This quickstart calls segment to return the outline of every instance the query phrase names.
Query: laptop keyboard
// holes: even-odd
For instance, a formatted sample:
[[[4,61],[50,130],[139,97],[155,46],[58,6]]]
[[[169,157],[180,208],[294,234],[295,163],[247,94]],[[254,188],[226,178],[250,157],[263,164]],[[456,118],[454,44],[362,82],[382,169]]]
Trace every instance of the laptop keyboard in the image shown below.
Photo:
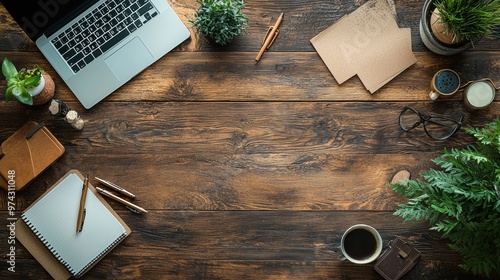
[[[72,69],[76,73],[125,38],[131,33],[142,27],[145,23],[159,14],[149,0],[107,0],[70,27],[63,31],[51,41],[54,46]]]

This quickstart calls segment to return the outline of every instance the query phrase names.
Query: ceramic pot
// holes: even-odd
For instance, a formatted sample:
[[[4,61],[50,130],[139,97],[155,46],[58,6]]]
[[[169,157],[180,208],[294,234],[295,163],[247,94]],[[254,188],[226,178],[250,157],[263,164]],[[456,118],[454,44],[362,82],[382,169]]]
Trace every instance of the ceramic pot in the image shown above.
[[[54,97],[55,91],[55,84],[51,76],[46,73],[42,73],[42,77],[39,85],[36,87],[29,89],[27,89],[30,94],[32,95],[33,101],[33,106],[37,106],[45,104],[49,102]]]
[[[434,0],[426,0],[423,7],[419,26],[420,36],[424,44],[428,49],[437,54],[444,55],[454,55],[462,52],[472,47],[474,45],[468,41],[464,41],[453,44],[445,43],[439,40],[437,36],[434,33],[431,28],[431,18],[435,9]],[[433,18],[434,22],[436,20]]]

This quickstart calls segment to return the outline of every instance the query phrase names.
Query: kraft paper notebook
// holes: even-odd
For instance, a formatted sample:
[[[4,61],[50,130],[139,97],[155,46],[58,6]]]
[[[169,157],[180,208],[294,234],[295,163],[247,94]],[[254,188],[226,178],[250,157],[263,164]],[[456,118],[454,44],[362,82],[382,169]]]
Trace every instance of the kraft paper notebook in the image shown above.
[[[17,235],[18,239],[55,279],[67,279],[72,276],[78,278],[86,272],[119,243],[131,233],[130,229],[96,191],[90,183],[85,205],[86,213],[82,231],[77,233],[76,228],[80,198],[82,193],[83,177],[77,170],[71,170],[27,209],[16,223]]]
[[[9,170],[15,171],[15,189],[18,191],[25,187],[59,158],[64,154],[65,148],[43,123],[38,123],[29,121],[0,145],[0,186],[7,190],[8,186]]]

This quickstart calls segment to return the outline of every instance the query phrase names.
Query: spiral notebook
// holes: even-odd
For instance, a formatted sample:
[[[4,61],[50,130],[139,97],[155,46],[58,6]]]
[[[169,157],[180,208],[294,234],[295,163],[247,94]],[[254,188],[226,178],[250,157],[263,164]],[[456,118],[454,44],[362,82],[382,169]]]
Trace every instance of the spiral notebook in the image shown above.
[[[83,183],[83,177],[77,170],[72,170],[67,174],[21,215],[22,220],[61,264],[69,271],[71,275],[77,278],[82,275],[121,241],[130,234],[130,229],[95,191],[94,187],[90,183],[85,205],[86,213],[82,231],[77,233],[76,228],[79,206]]]

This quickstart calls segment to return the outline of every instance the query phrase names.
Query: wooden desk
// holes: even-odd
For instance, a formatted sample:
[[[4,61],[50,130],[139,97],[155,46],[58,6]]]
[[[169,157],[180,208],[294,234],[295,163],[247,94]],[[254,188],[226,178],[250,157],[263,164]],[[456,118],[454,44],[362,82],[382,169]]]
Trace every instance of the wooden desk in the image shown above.
[[[392,214],[401,200],[386,185],[399,170],[407,169],[413,177],[432,166],[431,160],[442,148],[469,145],[473,139],[461,131],[448,141],[435,141],[426,136],[422,128],[407,134],[398,127],[397,116],[406,104],[427,113],[448,113],[465,112],[465,126],[479,126],[494,119],[500,107],[498,99],[487,110],[471,112],[464,109],[459,94],[450,99],[433,102],[428,99],[429,81],[437,70],[450,67],[460,73],[463,79],[490,77],[500,84],[500,62],[499,40],[482,40],[475,49],[453,57],[436,56],[424,47],[418,33],[418,23],[423,1],[396,1],[399,26],[412,28],[412,45],[418,62],[373,95],[369,94],[356,76],[339,86],[308,40],[366,1],[249,1],[244,11],[250,19],[250,28],[229,47],[215,47],[195,32],[189,22],[198,6],[195,0],[169,1],[191,31],[191,38],[92,109],[85,110],[0,4],[0,57],[7,57],[17,65],[39,64],[52,74],[57,85],[56,97],[67,102],[80,113],[86,124],[83,131],[77,131],[60,119],[52,116],[45,107],[28,107],[16,102],[4,102],[5,80],[0,81],[0,140],[4,140],[28,120],[44,122],[66,147],[65,155],[25,189],[16,194],[15,204],[18,215],[59,178],[72,168],[115,182],[137,195],[136,203],[146,208],[150,214],[135,215],[114,201],[109,201],[133,231],[129,237],[85,275],[84,279],[382,279],[370,265],[357,265],[338,261],[336,249],[344,230],[355,223],[367,223],[378,229],[386,243],[398,236],[410,242],[422,251],[422,259],[405,279],[473,279],[458,267],[460,258],[435,231],[429,231],[426,223],[406,223]],[[0,232],[1,275],[16,279],[49,279],[49,275],[20,244],[16,243],[16,273],[6,271],[8,230],[2,225]],[[280,35],[258,64],[255,58],[268,26],[273,24],[281,12],[285,13]],[[0,191],[2,221],[7,224],[7,197],[5,191]]]

